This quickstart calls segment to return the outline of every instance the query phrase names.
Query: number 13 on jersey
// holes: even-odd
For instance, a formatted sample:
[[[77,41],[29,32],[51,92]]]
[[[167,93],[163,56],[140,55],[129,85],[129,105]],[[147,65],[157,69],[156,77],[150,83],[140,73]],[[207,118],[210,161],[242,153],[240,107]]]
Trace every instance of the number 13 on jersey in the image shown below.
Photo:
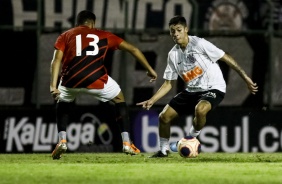
[[[99,41],[99,37],[96,35],[93,34],[89,34],[85,37],[89,38],[93,38],[93,41],[89,42],[88,46],[92,46],[94,47],[93,51],[86,51],[86,55],[96,55],[98,54],[99,48],[97,44]],[[81,56],[82,48],[82,43],[81,34],[76,36],[76,56]]]

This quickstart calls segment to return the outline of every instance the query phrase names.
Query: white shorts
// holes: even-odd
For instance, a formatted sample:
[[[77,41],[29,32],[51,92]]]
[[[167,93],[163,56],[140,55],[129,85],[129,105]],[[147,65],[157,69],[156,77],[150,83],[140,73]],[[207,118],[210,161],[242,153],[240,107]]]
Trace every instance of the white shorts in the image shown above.
[[[112,99],[117,96],[120,92],[121,91],[120,87],[115,80],[113,80],[109,75],[108,78],[107,84],[105,84],[103,89],[98,89],[78,88],[69,88],[62,86],[61,87],[61,82],[60,82],[58,89],[60,92],[59,101],[69,102],[73,102],[78,94],[86,94],[90,95],[99,100],[103,102],[106,102]]]

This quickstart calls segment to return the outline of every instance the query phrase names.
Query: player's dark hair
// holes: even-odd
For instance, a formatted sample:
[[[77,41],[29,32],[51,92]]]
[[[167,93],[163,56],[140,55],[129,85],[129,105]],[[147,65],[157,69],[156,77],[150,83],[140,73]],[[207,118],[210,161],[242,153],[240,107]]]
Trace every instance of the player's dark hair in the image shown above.
[[[179,24],[183,25],[185,28],[187,25],[186,20],[183,16],[177,15],[175,16],[174,17],[170,19],[169,24],[169,26]]]
[[[93,20],[95,23],[96,18],[95,14],[90,11],[86,10],[82,10],[84,11],[79,12],[76,19],[76,25],[79,26],[77,25],[82,25],[88,20]]]

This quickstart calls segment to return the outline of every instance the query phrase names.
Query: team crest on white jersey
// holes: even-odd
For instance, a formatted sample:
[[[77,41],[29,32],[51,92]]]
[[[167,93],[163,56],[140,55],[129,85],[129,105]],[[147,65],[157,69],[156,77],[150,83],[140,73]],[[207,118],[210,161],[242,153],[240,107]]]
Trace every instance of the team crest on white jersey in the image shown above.
[[[187,58],[189,62],[194,63],[196,62],[196,60],[193,54],[189,54],[188,56],[187,54]]]

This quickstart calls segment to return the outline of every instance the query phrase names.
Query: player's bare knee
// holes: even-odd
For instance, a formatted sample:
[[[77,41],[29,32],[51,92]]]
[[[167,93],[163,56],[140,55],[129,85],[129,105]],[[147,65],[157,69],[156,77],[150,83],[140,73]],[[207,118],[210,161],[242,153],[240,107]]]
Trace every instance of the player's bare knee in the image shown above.
[[[164,123],[165,124],[170,123],[171,119],[164,114],[165,113],[160,113],[159,116],[159,121],[160,123]]]
[[[204,108],[201,106],[197,106],[195,109],[195,116],[197,117],[201,117],[205,116],[206,112],[205,108]]]
[[[202,102],[198,104],[197,104],[195,108],[195,115],[198,117],[205,117],[207,114],[211,109],[211,104],[208,102]]]

